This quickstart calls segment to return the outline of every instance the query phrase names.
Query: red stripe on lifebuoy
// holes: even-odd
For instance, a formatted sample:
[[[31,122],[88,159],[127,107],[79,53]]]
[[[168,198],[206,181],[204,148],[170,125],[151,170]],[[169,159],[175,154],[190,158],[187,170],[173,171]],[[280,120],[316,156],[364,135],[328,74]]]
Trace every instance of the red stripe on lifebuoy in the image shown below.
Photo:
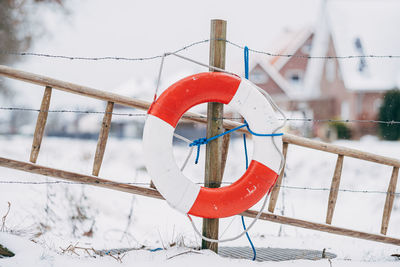
[[[202,73],[193,75],[183,79],[168,88],[149,109],[148,113],[161,119],[168,123],[175,128],[179,120],[186,111],[192,107],[199,104],[209,102],[217,102],[225,104],[229,103],[235,94],[239,86],[241,79],[238,77],[223,73],[214,72],[212,73]]]
[[[207,218],[219,218],[226,217],[241,213],[257,203],[263,196],[267,192],[272,188],[278,176],[275,172],[266,166],[254,160],[252,160],[247,170],[241,178],[230,186],[218,188],[208,188],[202,187],[194,204],[188,213],[192,215]]]

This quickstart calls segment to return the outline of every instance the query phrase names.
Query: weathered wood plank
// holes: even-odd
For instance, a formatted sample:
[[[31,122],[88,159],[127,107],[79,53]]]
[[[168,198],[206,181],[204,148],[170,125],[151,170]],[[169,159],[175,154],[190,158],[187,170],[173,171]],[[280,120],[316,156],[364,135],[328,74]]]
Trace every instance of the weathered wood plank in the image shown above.
[[[284,142],[283,141],[283,146],[282,151],[285,161],[285,162],[281,171],[271,192],[269,201],[268,210],[269,212],[273,213],[276,206],[277,201],[279,194],[282,181],[284,174],[286,162],[287,153],[288,147],[288,143]]]
[[[393,205],[395,197],[395,194],[396,188],[399,172],[399,167],[394,167],[392,173],[387,192],[385,204],[382,219],[381,230],[381,234],[386,235]]]
[[[341,175],[343,164],[344,156],[342,155],[338,155],[338,156],[334,173],[331,184],[330,192],[329,196],[327,212],[326,221],[327,224],[331,224],[335,207],[338,194],[338,192],[340,184]]]
[[[151,102],[141,100],[134,98],[127,97],[112,93],[58,80],[44,76],[22,71],[2,65],[0,65],[0,74],[6,77],[44,86],[48,86],[60,90],[72,93],[115,103],[125,106],[146,110],[150,107]],[[329,144],[289,134],[285,134],[282,141],[292,144],[318,150],[336,154],[340,154],[346,156],[396,167],[400,167],[400,160],[398,159],[382,156],[371,153],[332,144]],[[186,112],[183,119],[203,123],[207,123],[207,119],[205,115],[191,112]],[[228,120],[224,120],[223,125],[224,129],[231,129],[240,125],[240,123]],[[248,132],[245,128],[238,130],[241,132]]]
[[[51,98],[52,88],[48,86],[46,86],[44,92],[44,94],[42,100],[40,109],[41,111],[39,112],[36,124],[31,151],[30,156],[30,162],[35,163],[37,162],[37,160],[39,153],[44,132],[47,119],[50,102]]]
[[[229,149],[229,145],[231,137],[231,135],[229,134],[222,136],[223,141],[222,148],[222,158],[221,175],[221,181],[223,178],[226,165],[227,158]]]
[[[331,226],[331,225],[312,222],[278,215],[274,214],[266,213],[262,213],[259,219],[283,224],[309,229],[340,235],[348,236],[350,237],[368,240],[396,245],[400,245],[400,239],[396,238],[389,237],[377,234],[368,233],[339,227]],[[240,214],[244,216],[253,218],[257,215],[257,211],[248,210]]]
[[[99,175],[99,173],[102,163],[105,150],[111,125],[112,114],[113,110],[114,104],[113,102],[107,102],[106,110],[103,118],[102,125],[98,139],[98,141],[94,160],[93,167],[92,175],[97,176]]]
[[[223,150],[224,138],[218,138],[206,144],[205,176],[204,185],[206,187],[215,188],[220,187],[223,175],[224,164],[225,164],[223,157],[224,155]],[[210,43],[210,50],[209,61],[210,65],[221,69],[225,69],[225,62],[226,42],[217,39],[226,40],[226,21],[222,20],[211,20]],[[224,132],[223,123],[223,103],[208,103],[207,112],[207,138],[211,138]],[[218,239],[219,223],[219,219],[210,219],[204,218],[202,231],[204,236],[214,239]],[[217,253],[218,253],[218,243],[213,243],[203,240],[202,241],[202,249],[210,249]],[[226,147],[229,143],[225,143]],[[227,146],[225,152],[227,154]]]
[[[355,149],[345,147],[313,140],[288,134],[283,135],[283,141],[292,144],[309,148],[345,156],[373,162],[386,165],[400,167],[400,160],[398,159],[382,156],[375,154]]]
[[[47,176],[65,180],[85,183],[92,185],[115,190],[159,199],[164,199],[157,190],[143,187],[125,184],[95,177],[47,167],[0,157],[0,167],[4,167]],[[326,224],[317,223],[268,213],[262,213],[260,219],[289,225],[309,229],[357,238],[396,245],[400,245],[400,239],[374,234],[357,231],[333,226]],[[252,210],[248,210],[240,214],[244,216],[254,218],[258,212]]]
[[[112,189],[133,194],[136,194],[160,199],[164,199],[159,193],[159,192],[153,189],[136,186],[123,183],[116,182],[109,180],[87,175],[47,167],[35,164],[23,162],[6,158],[0,157],[0,167],[5,167],[27,172],[61,179],[69,181],[85,183],[96,186],[106,188]]]

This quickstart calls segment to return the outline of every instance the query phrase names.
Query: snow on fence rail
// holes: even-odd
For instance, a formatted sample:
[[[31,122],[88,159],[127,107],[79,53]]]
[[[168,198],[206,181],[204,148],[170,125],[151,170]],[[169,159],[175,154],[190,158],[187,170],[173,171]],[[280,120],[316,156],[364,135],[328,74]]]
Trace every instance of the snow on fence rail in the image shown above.
[[[283,150],[285,159],[289,144],[291,144],[326,152],[337,154],[338,156],[330,190],[327,214],[325,224],[312,222],[273,214],[281,186],[284,170],[280,174],[275,185],[272,190],[268,210],[272,213],[263,213],[259,219],[310,229],[391,244],[400,245],[400,239],[386,236],[388,226],[393,205],[400,164],[400,159],[386,157],[367,152],[312,140],[285,133],[283,137]],[[109,128],[114,103],[129,107],[146,110],[150,107],[151,103],[141,100],[99,90],[31,73],[0,65],[0,75],[10,78],[44,86],[45,90],[40,110],[48,110],[52,88],[67,92],[106,101],[107,105],[98,141],[94,162],[92,176],[46,167],[35,164],[43,136],[48,112],[39,112],[31,152],[30,163],[0,157],[0,166],[52,177],[97,186],[159,199],[164,199],[157,190],[150,188],[129,184],[119,183],[97,177],[102,161],[108,137]],[[331,223],[338,194],[344,157],[350,157],[385,165],[392,166],[393,170],[386,195],[386,199],[383,211],[380,235],[332,226]],[[207,123],[207,116],[196,113],[188,112],[184,114],[183,119],[201,123]],[[224,120],[223,125],[225,129],[233,129],[241,124],[230,120]],[[256,211],[249,210],[242,213],[241,215],[253,218],[257,215]],[[248,132],[243,127],[240,132]]]

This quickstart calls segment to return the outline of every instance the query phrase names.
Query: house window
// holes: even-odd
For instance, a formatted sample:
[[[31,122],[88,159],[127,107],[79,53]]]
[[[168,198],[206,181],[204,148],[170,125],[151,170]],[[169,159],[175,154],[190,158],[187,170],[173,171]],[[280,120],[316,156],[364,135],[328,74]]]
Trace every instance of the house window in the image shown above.
[[[303,76],[303,71],[301,70],[291,70],[287,71],[287,72],[285,76],[289,82],[290,83],[295,86],[298,86],[302,84]]]
[[[348,101],[343,101],[341,104],[341,118],[344,119],[349,119],[350,115],[350,109]]]
[[[328,59],[326,62],[325,76],[327,81],[329,82],[333,82],[335,80],[336,76],[336,64],[334,60],[332,59]]]
[[[301,49],[302,53],[307,54],[305,55],[309,55],[311,51],[311,43],[307,43],[303,45]]]
[[[373,103],[373,109],[375,112],[379,112],[379,110],[382,104],[382,99],[380,98],[376,99],[375,99]]]
[[[360,115],[362,114],[363,108],[363,102],[364,98],[362,93],[359,93],[357,96],[356,104],[357,106],[356,105],[357,114]]]
[[[266,73],[263,70],[259,69],[255,69],[250,73],[249,78],[249,80],[256,84],[264,84],[268,81],[268,77]]]

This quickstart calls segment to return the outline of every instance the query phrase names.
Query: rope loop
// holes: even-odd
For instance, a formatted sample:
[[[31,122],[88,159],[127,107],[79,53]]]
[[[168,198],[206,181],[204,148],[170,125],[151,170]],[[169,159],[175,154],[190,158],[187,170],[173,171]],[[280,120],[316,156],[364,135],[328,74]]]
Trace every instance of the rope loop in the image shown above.
[[[197,164],[199,159],[200,151],[200,146],[208,143],[210,141],[206,138],[200,138],[193,141],[193,142],[189,144],[189,147],[192,147],[197,146],[197,152],[195,162],[195,164]]]
[[[211,141],[240,129],[246,127],[250,134],[254,135],[255,136],[281,136],[284,134],[282,133],[262,134],[256,133],[251,130],[246,120],[244,124],[230,130],[224,132],[215,136],[208,138],[200,138],[195,140],[189,144],[189,147],[192,147],[197,146],[197,152],[195,162],[195,164],[197,164],[199,159],[201,145],[203,145],[207,144]]]

